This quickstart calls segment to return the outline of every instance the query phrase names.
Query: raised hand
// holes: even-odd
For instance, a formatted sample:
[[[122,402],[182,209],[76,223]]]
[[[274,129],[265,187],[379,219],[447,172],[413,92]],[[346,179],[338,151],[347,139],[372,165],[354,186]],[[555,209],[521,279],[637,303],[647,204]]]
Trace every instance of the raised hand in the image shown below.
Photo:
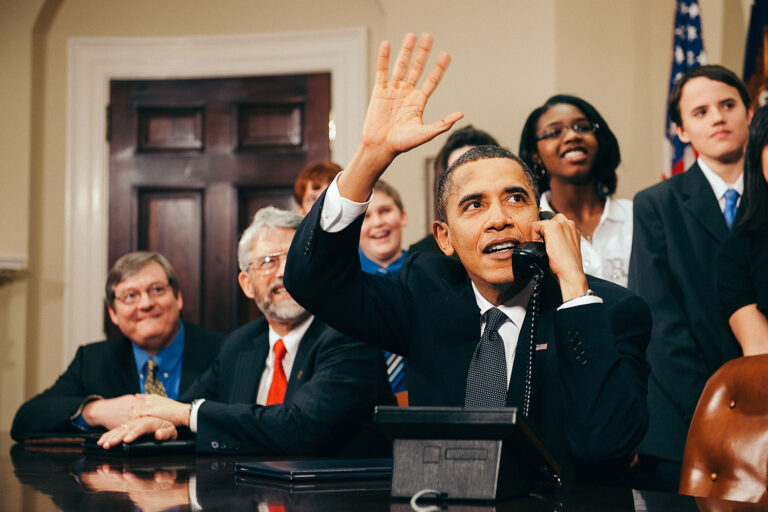
[[[441,54],[418,88],[417,84],[422,76],[432,45],[432,36],[423,33],[416,48],[417,38],[414,34],[406,34],[390,78],[389,71],[390,43],[386,40],[380,44],[375,83],[365,120],[361,142],[355,155],[339,181],[339,189],[342,196],[359,202],[366,200],[374,183],[396,156],[428,141],[451,128],[454,123],[463,117],[462,113],[454,112],[431,124],[423,124],[423,113],[429,97],[433,93],[450,62],[450,56],[446,53]]]
[[[423,114],[428,99],[437,86],[450,62],[450,56],[446,53],[441,53],[433,67],[419,87],[415,87],[422,74],[431,49],[433,40],[431,35],[423,33],[414,52],[417,39],[414,34],[406,34],[390,78],[388,80],[388,70],[390,51],[389,41],[382,42],[379,49],[375,85],[369,105],[363,131],[362,144],[381,149],[394,156],[424,143],[447,130],[462,117],[461,113],[455,112],[447,116],[442,120],[427,125],[423,124]]]

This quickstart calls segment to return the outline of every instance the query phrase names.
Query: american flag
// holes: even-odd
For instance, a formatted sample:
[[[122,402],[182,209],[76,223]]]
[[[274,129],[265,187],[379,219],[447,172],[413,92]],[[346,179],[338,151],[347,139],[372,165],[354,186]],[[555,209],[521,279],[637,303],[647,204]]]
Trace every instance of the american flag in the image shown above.
[[[706,64],[706,57],[703,46],[698,0],[676,0],[673,54],[669,85],[670,93],[676,81],[688,70]],[[667,111],[666,123],[665,158],[665,167],[663,175],[664,179],[684,171],[694,162],[696,156],[691,146],[681,142],[676,135],[674,126]]]

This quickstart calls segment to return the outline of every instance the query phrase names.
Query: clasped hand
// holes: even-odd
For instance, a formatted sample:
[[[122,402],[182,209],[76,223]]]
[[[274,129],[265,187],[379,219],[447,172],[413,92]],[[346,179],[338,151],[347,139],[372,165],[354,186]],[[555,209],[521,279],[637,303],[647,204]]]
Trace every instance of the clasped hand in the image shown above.
[[[188,426],[189,417],[191,406],[162,396],[151,394],[135,394],[130,410],[130,419],[103,434],[97,444],[107,449],[122,442],[131,443],[143,435],[154,434],[155,439],[160,440],[176,439],[179,435],[176,426]]]

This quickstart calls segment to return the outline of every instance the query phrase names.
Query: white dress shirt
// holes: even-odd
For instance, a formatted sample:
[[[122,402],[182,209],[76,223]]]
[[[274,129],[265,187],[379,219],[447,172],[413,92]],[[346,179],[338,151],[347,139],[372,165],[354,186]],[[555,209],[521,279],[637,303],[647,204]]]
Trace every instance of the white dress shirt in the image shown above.
[[[602,215],[598,224],[593,233],[591,241],[580,235],[580,244],[583,268],[585,273],[607,280],[626,287],[628,282],[628,269],[632,243],[633,213],[631,200],[607,197]],[[542,211],[554,211],[550,205],[551,191],[547,191],[542,194],[540,202]]]
[[[721,212],[724,212],[726,204],[725,194],[727,190],[732,189],[737,191],[739,195],[737,202],[737,208],[740,203],[744,191],[743,174],[742,172],[734,184],[727,184],[718,174],[713,171],[705,164],[701,158],[697,158],[697,162],[703,173],[710,185],[718,201]]]
[[[277,341],[282,338],[286,351],[282,364],[286,378],[286,380],[290,379],[292,369],[300,342],[315,317],[311,316],[284,336],[280,336],[270,325],[268,329],[269,347],[269,351],[260,380],[257,392],[256,401],[257,405],[265,405],[267,400],[274,370],[275,355],[274,350],[274,346]],[[190,412],[189,427],[193,433],[197,433],[197,416],[199,408],[205,400],[201,399],[194,402]]]

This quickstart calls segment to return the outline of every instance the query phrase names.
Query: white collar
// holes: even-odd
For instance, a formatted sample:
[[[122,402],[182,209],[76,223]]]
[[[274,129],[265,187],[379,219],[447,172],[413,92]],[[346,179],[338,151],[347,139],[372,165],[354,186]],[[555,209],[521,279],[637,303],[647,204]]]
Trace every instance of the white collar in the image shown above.
[[[619,207],[617,201],[613,200],[611,196],[607,196],[606,200],[599,224],[600,226],[606,220],[621,222],[627,220],[625,211]],[[540,201],[540,209],[543,211],[550,211],[554,213],[554,211],[550,204],[551,196],[551,191],[548,190],[541,194]]]
[[[705,177],[709,183],[717,199],[720,200],[728,189],[735,189],[741,197],[744,191],[743,176],[743,171],[739,176],[737,180],[732,184],[727,184],[721,177],[705,164],[703,160],[699,157],[697,162]]]
[[[478,307],[482,316],[491,308],[496,307],[503,312],[516,327],[521,330],[533,286],[533,280],[531,280],[528,285],[515,295],[504,303],[498,306],[495,306],[482,296],[473,281],[472,287]]]
[[[300,342],[314,318],[311,314],[307,319],[284,336],[280,336],[270,325],[268,332],[270,354],[273,350],[274,344],[280,339],[282,339],[287,353],[292,355],[296,354]]]

